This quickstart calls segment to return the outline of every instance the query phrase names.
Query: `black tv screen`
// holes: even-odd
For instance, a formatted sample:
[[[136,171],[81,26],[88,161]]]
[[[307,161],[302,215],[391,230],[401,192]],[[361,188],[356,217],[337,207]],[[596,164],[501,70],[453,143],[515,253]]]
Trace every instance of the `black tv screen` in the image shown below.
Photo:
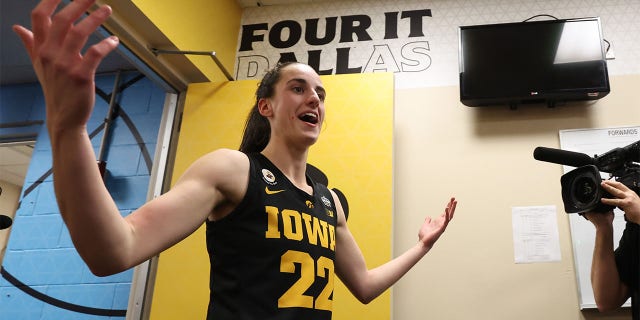
[[[600,18],[566,19],[467,26],[459,27],[460,101],[467,106],[480,106],[506,104],[513,106],[523,103],[547,103],[554,106],[556,102],[575,100],[592,100],[601,98],[608,94],[610,90],[607,67],[600,23]]]

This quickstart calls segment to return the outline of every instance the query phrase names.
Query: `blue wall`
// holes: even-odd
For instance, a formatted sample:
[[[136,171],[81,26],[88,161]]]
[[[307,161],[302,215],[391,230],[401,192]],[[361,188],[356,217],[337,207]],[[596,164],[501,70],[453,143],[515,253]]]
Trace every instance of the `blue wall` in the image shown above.
[[[8,134],[19,134],[24,131],[37,130],[38,136],[23,188],[19,207],[11,230],[0,279],[0,320],[38,319],[124,319],[129,297],[132,277],[132,269],[109,277],[98,278],[91,273],[79,256],[72,243],[58,210],[53,189],[51,170],[51,148],[45,124],[26,128],[0,129],[0,136]],[[122,74],[120,85],[121,90],[117,100],[120,110],[111,128],[106,151],[107,171],[106,184],[123,216],[127,215],[146,201],[147,193],[165,95],[164,91],[136,72]],[[0,124],[45,119],[45,108],[42,93],[38,84],[24,84],[0,87]],[[101,76],[96,79],[96,105],[88,126],[89,133],[94,133],[92,142],[97,155],[104,131],[104,120],[107,114],[115,76]]]

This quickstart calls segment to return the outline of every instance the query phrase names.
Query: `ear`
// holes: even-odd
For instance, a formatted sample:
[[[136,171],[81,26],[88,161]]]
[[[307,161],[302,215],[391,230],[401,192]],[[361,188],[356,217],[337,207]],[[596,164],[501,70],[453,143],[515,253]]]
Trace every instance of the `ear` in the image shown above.
[[[271,101],[267,98],[260,98],[258,102],[258,110],[261,115],[265,117],[269,117],[272,116],[273,112]]]

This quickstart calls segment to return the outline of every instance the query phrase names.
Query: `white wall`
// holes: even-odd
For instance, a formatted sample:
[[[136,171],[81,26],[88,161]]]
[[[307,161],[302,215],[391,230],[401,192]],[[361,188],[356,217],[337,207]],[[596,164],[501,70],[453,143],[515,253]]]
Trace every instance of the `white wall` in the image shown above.
[[[542,105],[523,106],[514,111],[507,107],[469,108],[459,102],[458,87],[449,87],[397,90],[395,110],[394,197],[394,252],[401,252],[416,242],[417,230],[425,215],[439,215],[449,196],[456,196],[459,201],[456,216],[444,235],[425,259],[395,286],[393,298],[393,319],[401,320],[424,319],[601,319],[628,319],[628,310],[607,315],[580,313],[568,218],[563,209],[559,179],[562,174],[562,166],[534,160],[532,154],[536,146],[559,148],[558,130],[636,125],[640,122],[640,75],[612,77],[610,95],[596,102],[569,104],[552,109]],[[536,206],[556,205],[561,251],[561,262],[526,264],[515,264],[514,258],[511,208],[517,206]]]

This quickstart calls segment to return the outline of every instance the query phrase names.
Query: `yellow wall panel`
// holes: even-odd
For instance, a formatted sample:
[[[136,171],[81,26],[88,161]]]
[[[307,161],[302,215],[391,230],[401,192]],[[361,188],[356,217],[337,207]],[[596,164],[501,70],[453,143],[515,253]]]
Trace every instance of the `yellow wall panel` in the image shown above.
[[[192,51],[215,51],[218,58],[228,71],[233,74],[235,62],[235,57],[242,10],[235,0],[193,0],[185,1],[163,0],[131,0],[162,32],[168,38],[174,43],[179,50]],[[226,79],[212,59],[207,56],[192,56],[186,56],[212,81]]]
[[[326,101],[327,115],[319,141],[310,149],[309,162],[323,171],[328,177],[330,188],[337,188],[347,196],[350,212],[348,224],[360,246],[370,268],[381,264],[391,259],[392,193],[393,75],[384,73],[329,76],[323,76],[322,81],[328,93]],[[206,153],[222,147],[238,149],[245,120],[253,101],[257,81],[246,80],[216,84],[211,83],[193,84],[189,86],[178,145],[173,181],[196,159]],[[156,280],[151,319],[204,319],[208,301],[209,265],[205,243],[204,225],[197,232],[181,243],[161,254]],[[342,284],[336,283],[334,294],[334,319],[390,319],[390,295],[388,291],[366,307],[359,303]]]

